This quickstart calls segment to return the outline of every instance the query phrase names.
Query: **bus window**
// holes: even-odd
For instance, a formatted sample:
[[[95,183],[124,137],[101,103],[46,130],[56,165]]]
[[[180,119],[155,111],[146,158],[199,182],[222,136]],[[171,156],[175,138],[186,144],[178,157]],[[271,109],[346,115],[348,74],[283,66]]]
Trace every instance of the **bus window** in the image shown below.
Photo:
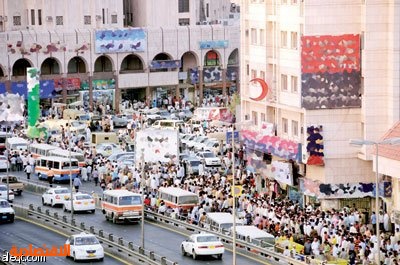
[[[58,169],[60,169],[60,163],[56,161],[54,161],[53,168]]]
[[[39,161],[41,162],[40,166],[45,167],[46,167],[46,163],[47,161],[43,159]]]
[[[195,196],[182,196],[180,197],[179,198],[179,202],[177,203],[182,204],[197,204],[198,202],[198,198]]]
[[[47,167],[49,168],[53,168],[53,161],[49,160],[51,161],[47,161]]]

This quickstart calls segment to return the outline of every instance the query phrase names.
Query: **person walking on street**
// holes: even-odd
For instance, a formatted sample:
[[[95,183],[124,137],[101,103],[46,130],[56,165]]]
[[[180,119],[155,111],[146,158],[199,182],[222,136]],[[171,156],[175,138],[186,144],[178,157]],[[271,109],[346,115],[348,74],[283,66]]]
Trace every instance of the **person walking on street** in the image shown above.
[[[32,166],[29,164],[28,163],[25,167],[25,169],[24,169],[26,173],[28,181],[30,179],[30,175],[32,172]]]
[[[73,183],[74,187],[76,192],[79,192],[79,189],[82,184],[82,183],[79,177],[75,177]]]
[[[53,180],[54,176],[54,174],[53,170],[49,167],[49,171],[47,172],[47,176],[50,188],[51,187],[52,187]]]

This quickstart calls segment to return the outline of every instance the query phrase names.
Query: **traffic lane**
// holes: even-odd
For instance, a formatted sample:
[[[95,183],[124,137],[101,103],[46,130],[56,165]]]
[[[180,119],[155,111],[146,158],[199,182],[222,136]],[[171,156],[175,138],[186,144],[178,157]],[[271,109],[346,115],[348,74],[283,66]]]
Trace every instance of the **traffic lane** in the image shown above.
[[[17,248],[21,248],[26,247],[30,244],[34,247],[42,247],[45,243],[47,247],[56,246],[61,246],[66,242],[66,237],[54,232],[31,223],[19,220],[15,220],[15,222],[11,224],[0,224],[0,247],[6,250],[10,250],[13,245],[17,246]],[[46,263],[51,264],[75,264],[72,259],[63,257],[47,257]],[[106,255],[104,259],[105,264],[113,264],[117,265],[126,264],[121,262]],[[84,264],[94,264],[99,263],[94,261],[89,261]]]
[[[189,257],[184,257],[181,255],[180,246],[182,241],[186,239],[186,235],[180,234],[180,230],[167,229],[156,224],[157,223],[145,222],[145,249],[152,250],[157,254],[167,257],[167,258],[180,264],[198,264],[198,261],[194,261]],[[141,227],[140,223],[136,224],[113,224],[112,222],[106,221],[104,216],[98,208],[95,214],[85,213],[77,213],[73,215],[77,225],[84,221],[86,227],[94,226],[96,229],[101,229],[106,232],[114,234],[114,238],[122,237],[126,240],[133,242],[136,245],[141,245]],[[30,204],[37,206],[41,205],[41,195],[27,192],[22,196],[16,197],[15,202],[27,206]],[[226,250],[222,261],[212,258],[205,257],[204,259],[215,264],[232,264],[232,252]],[[237,264],[262,264],[259,262],[255,261],[248,257],[237,253]],[[62,208],[58,207],[42,206],[42,209],[49,209],[58,212],[59,216],[64,215],[70,215],[70,212],[65,213]]]

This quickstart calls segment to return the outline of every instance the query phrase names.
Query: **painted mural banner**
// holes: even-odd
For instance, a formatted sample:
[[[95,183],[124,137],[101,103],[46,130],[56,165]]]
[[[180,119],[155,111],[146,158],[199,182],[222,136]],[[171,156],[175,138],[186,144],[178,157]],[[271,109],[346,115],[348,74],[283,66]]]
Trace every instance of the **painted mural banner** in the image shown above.
[[[54,80],[40,80],[39,83],[39,98],[42,99],[50,99],[56,96],[55,85]],[[13,94],[17,94],[24,97],[26,99],[28,99],[28,83],[25,81],[19,81],[17,82],[12,82],[11,85],[11,91]]]
[[[203,78],[205,83],[217,82],[222,81],[222,71],[221,67],[217,66],[219,67],[205,67],[203,70]]]
[[[115,89],[115,79],[110,79],[104,80],[100,79],[102,80],[92,80],[92,86],[93,90],[104,90]],[[88,81],[82,81],[81,83],[80,90],[82,91],[89,90],[89,85]]]
[[[110,89],[108,90],[93,90],[93,94],[92,92],[93,98],[93,104],[94,106],[98,106],[100,105],[105,106],[109,105],[111,107],[115,106],[114,105],[114,90]],[[79,91],[81,100],[86,108],[89,108],[89,104],[90,100],[89,95],[89,91],[85,90],[87,91]]]
[[[237,80],[237,78],[239,71],[239,67],[237,66],[228,66],[226,70],[226,80],[228,80],[232,82]]]
[[[38,121],[40,117],[40,80],[39,82],[40,74],[40,70],[37,68],[27,68],[27,72],[28,104],[28,126],[26,135],[30,138],[42,138],[40,137],[47,138],[47,132],[46,128],[40,127]]]
[[[95,53],[108,53],[137,52],[141,52],[145,51],[147,44],[147,35],[144,29],[138,28],[133,28],[129,29],[105,30],[100,30],[96,31],[95,36]]]
[[[293,173],[292,164],[290,163],[279,161],[273,161],[271,164],[271,170],[273,178],[279,182],[285,184],[292,186],[293,186]]]
[[[229,44],[229,41],[227,40],[218,40],[214,41],[200,41],[199,44],[199,48],[202,49],[218,49],[227,48]]]
[[[321,132],[323,127],[321,126],[308,126],[307,129],[307,147],[306,145],[308,155],[307,164],[308,165],[324,166],[324,150],[323,137],[320,132]]]
[[[199,82],[199,73],[198,68],[190,68],[189,71],[189,76],[191,84],[198,84]]]
[[[153,69],[173,69],[180,68],[181,66],[181,61],[179,60],[154,60],[150,62],[150,68]]]
[[[54,88],[56,92],[58,92],[62,91],[63,87],[63,81],[65,82],[66,90],[79,90],[81,86],[81,80],[78,78],[67,78],[63,79],[54,79],[54,84],[55,84]]]
[[[316,36],[301,36],[301,60],[302,106],[306,109],[324,109],[347,108],[357,108],[361,107],[361,81],[360,38],[359,34],[347,34],[335,36],[330,35]]]
[[[241,133],[243,143],[247,148],[262,152],[263,153],[271,154],[275,156],[289,160],[300,161],[301,157],[301,144],[276,136],[265,135],[257,131],[247,130],[242,130]]]

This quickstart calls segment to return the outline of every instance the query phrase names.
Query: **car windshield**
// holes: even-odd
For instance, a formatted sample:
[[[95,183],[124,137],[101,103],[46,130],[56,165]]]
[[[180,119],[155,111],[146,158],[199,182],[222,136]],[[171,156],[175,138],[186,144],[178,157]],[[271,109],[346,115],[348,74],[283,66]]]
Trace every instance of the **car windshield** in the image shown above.
[[[8,202],[6,201],[0,201],[0,208],[9,208],[10,206]]]
[[[119,199],[119,205],[139,205],[143,202],[141,202],[141,197],[139,196],[121,196]]]
[[[5,186],[0,186],[0,191],[6,191],[7,189],[7,187]]]
[[[196,139],[195,142],[199,142],[198,143],[203,141],[207,138],[200,137]]]
[[[218,237],[216,236],[198,236],[197,238],[197,242],[202,242],[200,243],[209,242],[215,242],[219,241]]]
[[[205,152],[204,154],[203,152],[203,157],[207,158],[211,158],[214,157],[214,154],[210,152]]]
[[[189,195],[187,196],[180,196],[178,199],[178,203],[181,204],[197,204],[198,202],[198,197],[194,195]]]
[[[94,245],[99,244],[99,242],[96,237],[92,236],[90,237],[76,237],[75,240],[75,245]]]
[[[193,166],[198,166],[200,163],[200,161],[190,161],[190,165]]]
[[[92,197],[88,195],[78,195],[74,198],[76,198],[76,200],[83,200],[92,199]]]
[[[53,191],[57,194],[65,194],[70,192],[66,189],[57,189],[59,190],[55,190]]]

